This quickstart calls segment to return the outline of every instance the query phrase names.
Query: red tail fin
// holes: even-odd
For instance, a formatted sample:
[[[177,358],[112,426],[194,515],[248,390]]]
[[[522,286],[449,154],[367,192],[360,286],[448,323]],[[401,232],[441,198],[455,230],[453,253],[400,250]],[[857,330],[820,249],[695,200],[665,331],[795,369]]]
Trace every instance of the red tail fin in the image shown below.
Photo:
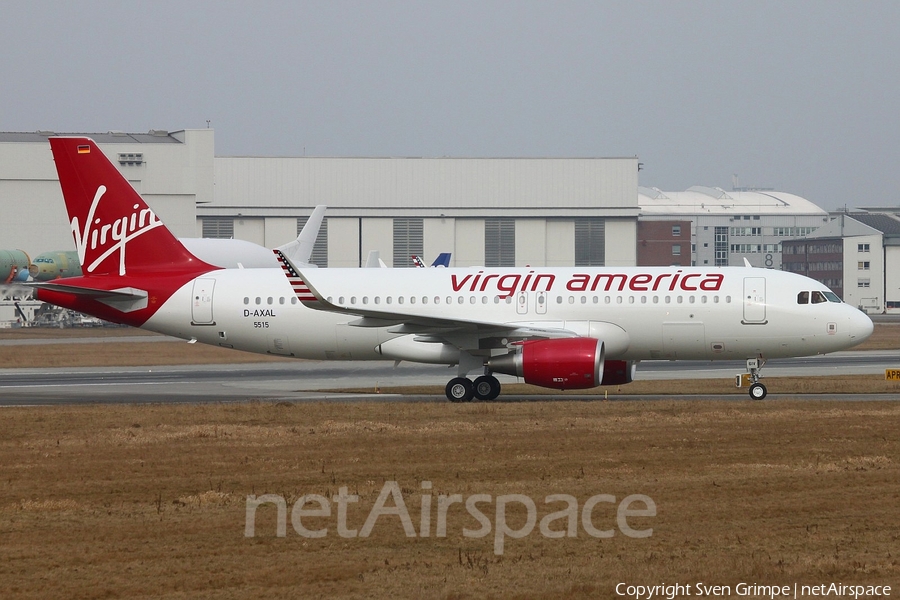
[[[120,276],[151,272],[159,274],[185,274],[207,271],[213,268],[195,257],[176,239],[128,182],[90,138],[59,137],[49,139],[69,217],[77,252],[85,277],[104,275]]]

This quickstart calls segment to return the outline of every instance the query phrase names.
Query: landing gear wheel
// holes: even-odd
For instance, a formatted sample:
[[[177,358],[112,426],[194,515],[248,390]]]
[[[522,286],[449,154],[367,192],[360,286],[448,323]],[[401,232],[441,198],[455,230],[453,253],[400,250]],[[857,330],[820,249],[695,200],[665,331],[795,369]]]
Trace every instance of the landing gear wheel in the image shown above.
[[[497,378],[490,375],[484,375],[475,379],[474,384],[474,397],[480,400],[486,400],[488,401],[496,399],[499,395],[501,390],[501,385]]]
[[[445,389],[446,397],[452,402],[469,402],[473,398],[474,392],[474,387],[472,381],[463,377],[458,377],[449,381]]]
[[[749,394],[752,399],[757,400],[761,400],[765,398],[767,394],[767,390],[765,386],[761,383],[753,383],[749,388]]]

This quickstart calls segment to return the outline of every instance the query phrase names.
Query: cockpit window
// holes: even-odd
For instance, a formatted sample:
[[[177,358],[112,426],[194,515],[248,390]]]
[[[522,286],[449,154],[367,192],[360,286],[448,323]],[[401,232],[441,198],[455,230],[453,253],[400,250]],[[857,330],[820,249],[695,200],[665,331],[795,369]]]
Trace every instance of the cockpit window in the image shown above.
[[[798,293],[797,302],[799,304],[816,304],[828,302],[841,303],[843,302],[837,295],[830,291],[803,291]]]

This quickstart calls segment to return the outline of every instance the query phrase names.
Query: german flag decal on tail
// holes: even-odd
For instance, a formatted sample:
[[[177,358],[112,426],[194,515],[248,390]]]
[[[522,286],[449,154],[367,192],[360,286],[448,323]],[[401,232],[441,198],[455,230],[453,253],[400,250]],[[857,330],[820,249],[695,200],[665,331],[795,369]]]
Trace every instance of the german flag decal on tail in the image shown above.
[[[279,263],[293,290],[297,297],[302,303],[315,302],[318,300],[298,274],[284,254],[279,250],[275,248],[274,252]]]

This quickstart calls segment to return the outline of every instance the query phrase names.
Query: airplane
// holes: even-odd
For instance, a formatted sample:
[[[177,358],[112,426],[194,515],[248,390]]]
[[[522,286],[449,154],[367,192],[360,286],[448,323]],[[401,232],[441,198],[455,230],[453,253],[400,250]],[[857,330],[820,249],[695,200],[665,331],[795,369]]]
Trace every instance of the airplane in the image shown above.
[[[514,375],[539,386],[556,389],[581,389],[632,382],[639,360],[747,359],[751,380],[750,397],[761,400],[768,393],[759,376],[764,359],[822,354],[848,348],[870,337],[874,325],[864,313],[844,303],[823,284],[795,273],[742,267],[619,267],[415,269],[315,269],[301,265],[297,241],[274,250],[280,269],[224,269],[199,259],[176,239],[90,138],[50,137],[50,142],[83,273],[81,277],[31,284],[41,300],[102,318],[194,341],[247,351],[322,360],[389,360],[456,365],[458,374],[444,388],[449,401],[494,400],[502,391],[494,372]],[[482,373],[473,381],[467,377],[472,372]]]
[[[78,261],[78,256],[76,252],[72,251],[53,251],[43,253],[37,256],[29,267],[29,273],[34,281],[47,281],[60,278],[82,275],[81,266]]]
[[[30,260],[27,253],[21,250],[0,250],[0,284],[6,284],[28,280]]]
[[[0,276],[5,277],[1,283],[26,282],[30,274],[31,280],[40,282],[82,275],[78,253],[74,251],[53,251],[40,254],[32,261],[25,252],[18,250],[0,250]],[[251,242],[237,239],[185,238],[177,238],[191,254],[210,264],[223,268],[279,268],[279,263],[270,249]],[[303,250],[298,256],[298,261],[306,267],[314,266],[309,261],[326,207],[321,205],[316,206],[297,239],[297,243],[303,245]]]
[[[432,262],[431,267],[449,267],[451,253],[440,253],[433,263]],[[414,266],[418,268],[425,268],[426,265],[422,258],[417,255],[413,255],[411,256]]]

